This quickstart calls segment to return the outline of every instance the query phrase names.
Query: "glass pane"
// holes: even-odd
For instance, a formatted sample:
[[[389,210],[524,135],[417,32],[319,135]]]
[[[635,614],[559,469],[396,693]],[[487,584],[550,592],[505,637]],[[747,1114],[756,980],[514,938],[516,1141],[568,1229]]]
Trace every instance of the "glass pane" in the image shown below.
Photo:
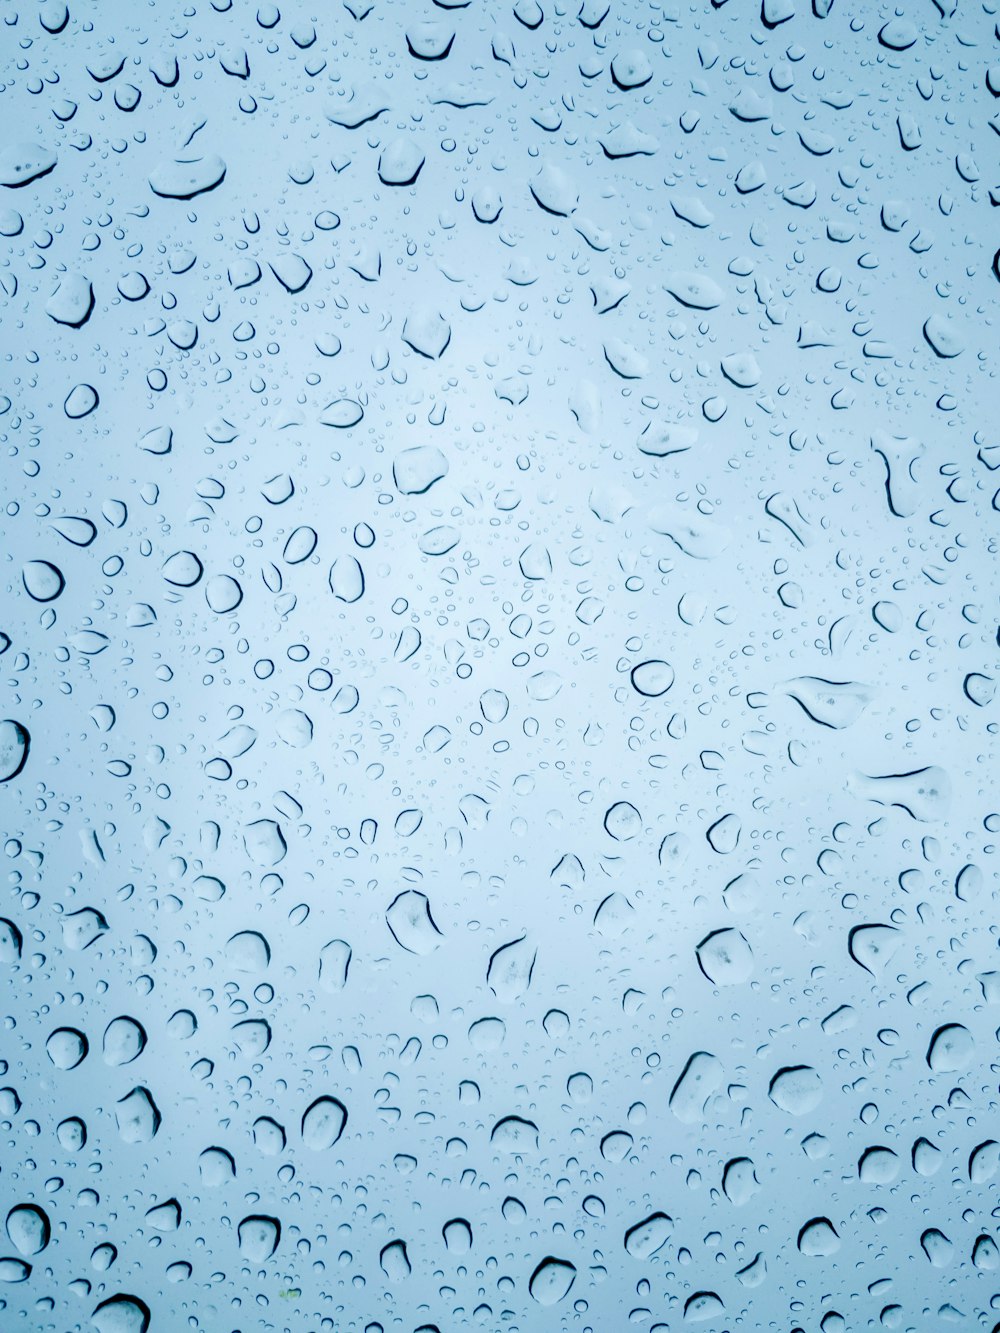
[[[827,0],[673,4],[598,0],[347,0],[346,4],[28,0],[3,11],[0,266],[3,586],[0,829],[7,871],[0,907],[0,1327],[44,1333],[536,1333],[985,1330],[1000,1322],[996,743],[998,719],[997,146],[1000,82],[993,8],[938,0],[902,10]]]

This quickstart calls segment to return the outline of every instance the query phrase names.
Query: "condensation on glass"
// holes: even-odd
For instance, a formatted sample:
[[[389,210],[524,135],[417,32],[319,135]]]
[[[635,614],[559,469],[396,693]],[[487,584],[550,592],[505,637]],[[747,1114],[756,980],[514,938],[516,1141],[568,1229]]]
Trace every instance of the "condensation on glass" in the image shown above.
[[[1000,54],[993,5],[606,0],[348,0],[347,4],[13,0],[4,11],[0,105],[0,433],[2,448],[0,791],[0,1326],[36,1333],[451,1333],[456,1330],[824,1333],[992,1329],[1000,1321],[996,742],[998,657],[997,233]]]

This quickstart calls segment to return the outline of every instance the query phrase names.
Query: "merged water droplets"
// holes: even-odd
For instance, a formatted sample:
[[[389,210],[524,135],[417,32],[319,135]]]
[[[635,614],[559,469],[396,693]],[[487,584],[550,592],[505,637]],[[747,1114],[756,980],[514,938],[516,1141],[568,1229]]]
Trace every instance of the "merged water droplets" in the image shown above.
[[[396,1240],[383,1247],[380,1253],[379,1260],[380,1266],[386,1278],[390,1283],[395,1284],[402,1282],[411,1275],[412,1269],[407,1253],[407,1248],[405,1242]]]
[[[713,1291],[699,1291],[687,1298],[683,1308],[683,1317],[685,1322],[692,1323],[701,1323],[719,1318],[723,1313],[725,1309],[724,1303],[721,1297]]]
[[[85,1034],[75,1028],[57,1028],[50,1034],[46,1043],[46,1050],[53,1065],[60,1070],[73,1070],[86,1058],[89,1048],[89,1044]]]
[[[405,495],[423,495],[448,474],[448,462],[443,452],[435,446],[423,445],[409,448],[400,452],[393,461],[393,477],[398,490]]]
[[[228,1183],[236,1174],[235,1162],[231,1154],[224,1149],[217,1146],[204,1149],[199,1156],[199,1171],[201,1181],[210,1188],[217,1188]]]
[[[537,949],[525,935],[498,948],[490,957],[486,975],[487,982],[495,997],[507,1003],[512,1003],[524,996],[530,987],[537,957]]]
[[[278,1247],[281,1236],[280,1222],[276,1218],[260,1215],[250,1215],[240,1220],[237,1230],[239,1250],[242,1257],[256,1264],[264,1263],[273,1256]]]
[[[801,1254],[813,1258],[827,1258],[837,1253],[841,1246],[840,1237],[832,1222],[827,1217],[818,1217],[810,1220],[800,1229],[797,1240],[798,1249]]]
[[[9,782],[20,774],[27,761],[30,747],[30,737],[26,728],[19,722],[12,719],[4,719],[0,724],[0,782]]]
[[[865,1150],[858,1162],[858,1177],[863,1183],[881,1185],[890,1184],[899,1174],[901,1164],[896,1153],[888,1147],[874,1146]],[[916,1169],[916,1160],[913,1167]]]
[[[972,1061],[975,1051],[974,1039],[967,1027],[958,1023],[950,1023],[939,1027],[934,1033],[927,1050],[926,1063],[933,1073],[954,1073],[965,1068]]]
[[[803,1116],[815,1110],[823,1099],[822,1081],[814,1068],[804,1065],[781,1068],[771,1079],[768,1088],[768,1096],[775,1106],[792,1116]]]
[[[816,678],[803,677],[790,683],[787,690],[810,718],[821,725],[833,729],[843,729],[856,722],[872,699],[874,693],[856,682],[837,682]]]
[[[136,1087],[119,1100],[115,1109],[115,1115],[119,1136],[124,1144],[149,1144],[155,1137],[162,1122],[162,1117],[148,1089],[141,1087]]]
[[[147,1043],[147,1036],[142,1024],[126,1015],[112,1020],[105,1030],[103,1038],[103,1058],[106,1065],[119,1066],[129,1064],[141,1055]]]
[[[752,973],[754,964],[753,953],[747,940],[740,931],[727,927],[710,933],[697,947],[697,957],[700,968],[708,979],[717,985],[733,985],[746,981]]]
[[[416,890],[404,890],[393,899],[385,914],[386,923],[396,943],[407,952],[423,956],[430,954],[438,948],[443,937],[432,917],[430,903],[426,895]]]
[[[35,1204],[19,1204],[7,1213],[6,1228],[8,1238],[20,1255],[29,1257],[39,1254],[48,1246],[51,1236],[51,1225],[47,1214]]]
[[[532,1298],[543,1306],[554,1306],[566,1297],[573,1286],[577,1272],[575,1265],[567,1260],[551,1257],[547,1257],[540,1262],[529,1279],[529,1292]]]
[[[139,1297],[122,1293],[117,1293],[96,1306],[91,1316],[91,1322],[98,1333],[147,1333],[151,1325],[151,1312],[149,1306]]]
[[[515,1115],[502,1117],[494,1126],[490,1136],[492,1144],[505,1152],[516,1153],[534,1152],[538,1147],[538,1127],[532,1122]]]
[[[627,1253],[637,1260],[646,1260],[659,1252],[667,1242],[672,1230],[672,1218],[661,1212],[656,1212],[640,1222],[636,1223],[625,1232],[624,1246]]]
[[[347,1109],[339,1099],[329,1096],[322,1096],[314,1101],[302,1115],[301,1130],[303,1144],[314,1152],[327,1150],[337,1143],[344,1131],[347,1121]]]
[[[677,1119],[686,1124],[693,1124],[701,1121],[708,1101],[722,1081],[723,1069],[720,1061],[711,1052],[697,1051],[689,1057],[674,1085],[669,1098],[669,1105]]]

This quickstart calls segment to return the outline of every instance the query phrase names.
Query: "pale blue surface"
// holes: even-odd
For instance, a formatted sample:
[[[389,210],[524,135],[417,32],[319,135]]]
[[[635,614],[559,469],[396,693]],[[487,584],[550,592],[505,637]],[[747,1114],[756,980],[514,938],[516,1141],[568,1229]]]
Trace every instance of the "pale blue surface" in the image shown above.
[[[995,921],[998,430],[996,228],[1000,61],[993,8],[792,3],[693,5],[507,3],[187,6],[52,1],[4,9],[0,218],[3,563],[0,813],[8,864],[0,911],[0,1205],[8,1223],[0,1270],[2,1329],[146,1333],[195,1333],[621,1330],[992,1330],[1000,1315],[996,1206],[999,964]]]

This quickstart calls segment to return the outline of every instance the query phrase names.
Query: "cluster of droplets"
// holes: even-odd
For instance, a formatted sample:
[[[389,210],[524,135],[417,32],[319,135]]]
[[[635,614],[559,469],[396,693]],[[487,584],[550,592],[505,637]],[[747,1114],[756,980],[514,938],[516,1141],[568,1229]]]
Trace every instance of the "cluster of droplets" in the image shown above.
[[[7,896],[0,904],[1,1325],[42,1330],[364,1333],[607,1327],[809,1330],[1000,1328],[995,874],[996,534],[995,330],[1000,259],[987,234],[1000,191],[982,175],[1000,127],[996,13],[927,0],[919,13],[766,0],[757,12],[724,3],[349,0],[339,9],[46,1],[5,15],[0,221],[4,571],[0,769]]]

